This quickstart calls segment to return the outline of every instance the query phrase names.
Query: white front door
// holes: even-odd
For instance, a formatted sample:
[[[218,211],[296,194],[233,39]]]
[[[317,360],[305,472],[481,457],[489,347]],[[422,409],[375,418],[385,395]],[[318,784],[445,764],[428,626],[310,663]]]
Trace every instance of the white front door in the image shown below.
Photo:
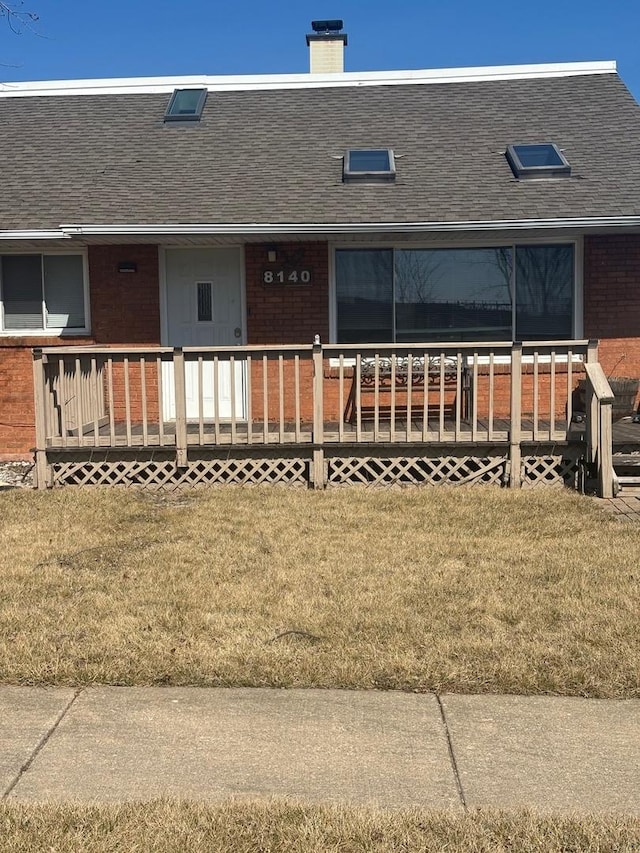
[[[167,249],[165,255],[167,328],[167,345],[173,347],[231,347],[243,344],[241,274],[241,254],[239,249]],[[246,389],[244,364],[242,360],[234,361],[233,370],[228,359],[219,358],[217,383],[214,376],[214,365],[211,357],[204,357],[200,371],[198,361],[185,360],[185,377],[187,418],[198,419],[200,411],[199,396],[202,395],[202,413],[204,418],[212,419],[216,413],[214,390],[217,384],[217,412],[219,418],[244,418],[246,414]],[[173,363],[163,363],[163,413],[166,420],[175,419],[175,399]]]

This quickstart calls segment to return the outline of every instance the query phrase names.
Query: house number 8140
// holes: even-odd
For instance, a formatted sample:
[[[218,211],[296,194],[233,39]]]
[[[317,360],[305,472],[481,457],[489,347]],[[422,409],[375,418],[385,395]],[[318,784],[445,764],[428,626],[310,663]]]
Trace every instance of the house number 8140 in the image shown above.
[[[263,271],[263,284],[307,284],[311,283],[311,271],[307,269],[280,269],[278,270],[267,270]]]

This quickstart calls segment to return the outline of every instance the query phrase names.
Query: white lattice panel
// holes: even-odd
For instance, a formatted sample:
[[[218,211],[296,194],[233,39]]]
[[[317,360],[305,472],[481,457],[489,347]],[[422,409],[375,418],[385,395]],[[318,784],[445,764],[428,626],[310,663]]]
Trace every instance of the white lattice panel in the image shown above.
[[[500,485],[504,479],[505,461],[503,457],[448,456],[435,458],[417,457],[383,458],[368,456],[366,457],[336,457],[328,460],[328,485],[364,484],[368,486],[391,485],[424,485],[476,483]]]
[[[577,488],[581,460],[577,457],[569,457],[562,454],[547,454],[549,455],[522,456],[522,487],[553,486],[569,486],[573,488]]]
[[[53,485],[101,485],[146,486],[156,488],[173,488],[181,486],[228,484],[245,485],[285,483],[291,485],[308,483],[309,460],[295,458],[271,459],[239,458],[235,459],[211,459],[190,462],[186,467],[178,468],[173,461],[89,461],[58,462],[53,465]]]

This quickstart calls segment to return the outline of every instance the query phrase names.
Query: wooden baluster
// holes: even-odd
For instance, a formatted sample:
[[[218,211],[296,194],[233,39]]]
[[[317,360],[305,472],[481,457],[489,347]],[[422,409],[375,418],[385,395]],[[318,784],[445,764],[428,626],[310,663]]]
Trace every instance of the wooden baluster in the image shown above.
[[[146,360],[144,354],[140,358],[140,374],[141,396],[142,420],[143,445],[146,447],[148,444],[148,410],[147,399],[146,376]]]
[[[438,396],[439,402],[439,422],[438,441],[443,441],[445,422],[445,353],[441,351],[440,356],[439,387],[439,392]]]
[[[294,358],[294,391],[295,413],[295,444],[301,444],[301,416],[300,393],[300,362],[299,353],[295,353]]]
[[[314,415],[313,432],[313,471],[312,476],[314,489],[324,488],[325,484],[324,457],[324,387],[323,364],[323,352],[319,336],[317,336],[313,345],[313,411]]]
[[[201,354],[198,354],[197,359],[197,385],[198,407],[198,436],[200,446],[204,445],[204,382],[203,359]]]
[[[213,392],[214,414],[214,440],[216,445],[220,445],[220,437],[221,433],[220,426],[220,394],[219,371],[219,358],[217,354],[214,354],[213,361]]]
[[[572,351],[570,348],[567,353],[567,398],[566,403],[567,421],[566,426],[568,431],[570,427],[573,416],[573,399],[572,395],[573,389],[573,358]],[[589,356],[589,352],[587,352],[587,359]],[[586,411],[585,416],[588,411],[588,407]]]
[[[397,353],[394,351],[391,355],[390,395],[390,438],[391,442],[395,442],[397,440],[396,431],[396,397],[397,375]]]
[[[552,350],[550,357],[550,397],[549,401],[550,421],[550,429],[549,436],[550,440],[556,440],[556,363],[555,359],[556,357],[555,350]]]
[[[428,423],[429,401],[429,355],[427,351],[425,351],[422,356],[423,360],[423,417],[422,440],[425,444],[428,440]]]
[[[249,445],[253,443],[253,397],[252,366],[252,357],[249,351],[246,358],[246,400],[247,410],[246,414],[247,426],[247,442]]]
[[[456,386],[455,409],[455,440],[457,444],[461,441],[461,413],[462,391],[462,357],[459,351],[456,358]]]
[[[104,392],[99,379],[102,375],[102,370],[98,371],[97,366],[97,360],[95,356],[92,356],[90,361],[91,379],[91,383],[93,391],[91,395],[93,414],[93,426],[94,446],[99,446],[100,426],[99,421],[101,413],[101,404]]]
[[[229,359],[229,366],[231,385],[231,441],[234,446],[237,442],[237,416],[236,383],[235,358],[232,354]]]
[[[380,378],[379,371],[380,367],[379,362],[379,354],[375,352],[374,357],[374,442],[378,443],[380,439],[379,426],[380,389]]]
[[[68,437],[67,414],[68,393],[66,375],[65,362],[63,357],[59,357],[58,361],[59,383],[59,396],[60,412],[61,434],[61,443],[63,448],[68,447],[67,435]]]
[[[344,356],[342,352],[339,355],[339,403],[338,426],[339,441],[343,443],[345,434],[344,427],[344,409],[345,405],[344,398]]]
[[[510,486],[515,489],[521,486],[521,428],[522,406],[522,342],[514,342],[511,351],[511,381],[510,404]]]
[[[124,382],[125,408],[126,447],[132,447],[132,434],[131,413],[130,390],[129,361],[128,356],[124,356],[123,360]]]
[[[116,446],[115,412],[114,388],[113,377],[113,360],[112,356],[108,356],[107,361],[107,379],[108,397],[109,419],[109,446],[112,447]]]
[[[73,407],[75,414],[75,421],[77,440],[77,446],[82,446],[84,429],[83,418],[83,396],[81,364],[80,358],[76,357],[72,362],[73,366],[73,378],[72,383],[74,387],[73,403]]]
[[[283,355],[280,351],[278,355],[278,391],[279,395],[278,399],[279,407],[279,428],[278,435],[280,444],[284,444],[285,434],[285,410],[284,387],[284,364]]]
[[[539,399],[540,395],[539,378],[539,354],[536,349],[533,354],[533,437],[536,442],[540,439],[539,424]]]
[[[178,468],[186,467],[188,463],[187,442],[188,442],[187,429],[186,398],[185,363],[183,348],[175,348],[173,352],[174,378],[176,413],[176,464]]]
[[[356,441],[361,443],[362,437],[361,399],[361,384],[362,380],[361,363],[361,355],[359,351],[356,355],[356,373],[355,377],[356,381],[355,388],[356,412]]]
[[[413,382],[413,356],[410,351],[407,358],[407,392],[406,415],[406,441],[409,442],[412,440],[412,404]]]
[[[35,451],[35,485],[40,490],[45,489],[49,483],[49,467],[47,463],[47,455],[46,451],[47,445],[46,406],[47,391],[45,369],[46,357],[40,348],[35,348],[33,352],[33,379],[34,389],[36,446]]]
[[[494,395],[495,385],[494,352],[491,350],[489,357],[489,383],[488,404],[489,408],[488,413],[488,440],[490,441],[494,440]],[[478,395],[477,392],[475,392],[476,399]]]
[[[263,354],[262,362],[263,380],[263,412],[264,416],[263,425],[263,440],[266,445],[269,441],[269,408],[268,373],[268,358],[266,354]]]
[[[478,352],[474,350],[473,357],[473,367],[471,384],[471,388],[465,389],[465,394],[470,395],[471,399],[472,438],[474,442],[478,440],[478,396],[477,392],[479,371],[478,370]],[[470,414],[467,411],[467,416]],[[467,404],[468,407],[468,399]]]
[[[161,356],[156,356],[156,379],[158,399],[158,442],[161,447],[165,445],[164,416],[163,382],[163,372],[162,367],[164,363]]]

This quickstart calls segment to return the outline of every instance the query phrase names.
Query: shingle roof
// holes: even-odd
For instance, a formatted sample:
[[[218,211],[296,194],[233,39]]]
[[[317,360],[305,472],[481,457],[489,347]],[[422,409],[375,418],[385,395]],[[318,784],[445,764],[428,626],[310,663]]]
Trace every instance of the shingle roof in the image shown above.
[[[428,222],[640,215],[640,109],[616,73],[579,76],[478,82],[210,92],[201,122],[184,125],[163,123],[168,94],[111,94],[0,98],[0,147],[3,156],[0,201],[0,230],[54,228],[63,223],[105,224],[218,223],[305,223]],[[564,151],[572,167],[571,179],[516,182],[504,156],[506,144],[553,141]],[[348,147],[391,147],[396,154],[397,177],[393,185],[342,184],[341,157]]]

